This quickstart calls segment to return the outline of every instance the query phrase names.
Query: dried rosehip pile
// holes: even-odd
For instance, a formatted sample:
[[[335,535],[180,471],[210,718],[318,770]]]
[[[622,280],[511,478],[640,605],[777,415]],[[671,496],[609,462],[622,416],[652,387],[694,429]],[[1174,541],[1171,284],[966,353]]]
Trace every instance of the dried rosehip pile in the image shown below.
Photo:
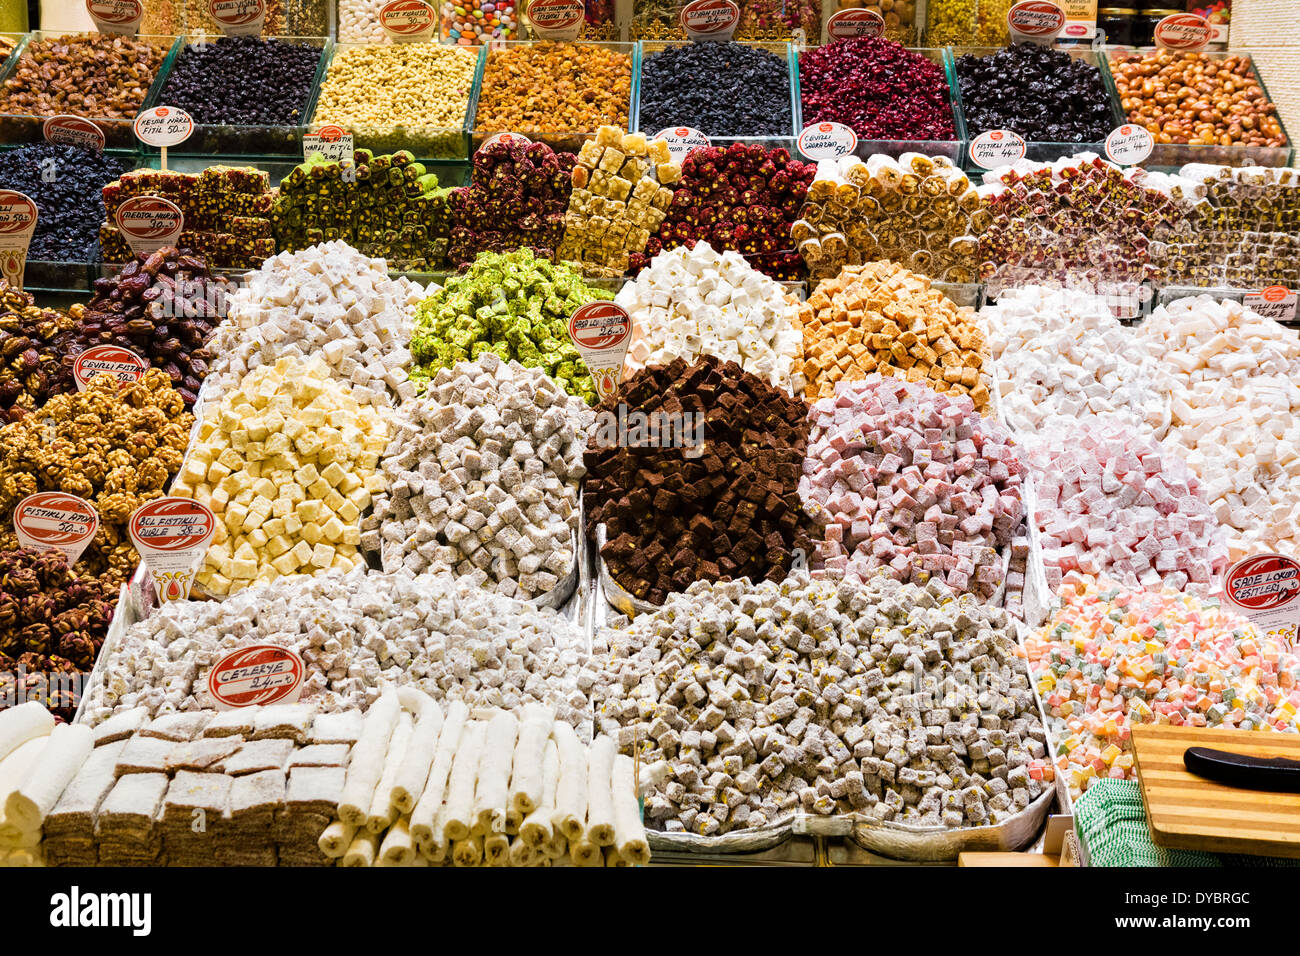
[[[59,336],[74,328],[82,310],[80,306],[74,306],[72,315],[36,307],[32,296],[0,280],[0,422],[15,421],[27,412],[38,408],[53,395],[72,388],[71,380],[61,367],[62,351],[58,345]]]
[[[96,280],[92,298],[78,327],[60,341],[68,371],[78,353],[94,345],[105,344],[128,348],[167,373],[173,386],[178,389],[187,407],[192,407],[212,356],[204,346],[225,313],[225,296],[235,288],[226,277],[211,275],[204,259],[188,250],[165,246],[148,256],[138,256],[115,276]]]
[[[551,258],[563,238],[565,229],[564,217],[572,190],[571,173],[576,163],[575,154],[554,151],[544,143],[497,142],[480,149],[474,156],[471,186],[452,189],[449,199],[452,224],[449,258],[456,267],[472,261],[482,251],[504,252],[527,247],[543,258]]]
[[[648,243],[643,255],[631,257],[631,270],[637,271],[659,252],[680,246],[692,248],[697,241],[705,241],[718,251],[734,250],[743,254],[756,269],[778,280],[796,280],[802,275],[803,261],[794,248],[790,232],[815,174],[816,165],[793,160],[786,148],[767,149],[761,145],[736,142],[727,147],[715,146],[695,150],[686,157],[668,214]]]
[[[27,673],[28,690],[42,686],[48,696],[44,702],[59,716],[70,720],[79,702],[74,684],[63,693],[51,693],[51,675],[81,673],[88,676],[103,643],[116,603],[117,589],[96,578],[79,575],[69,568],[62,553],[24,548],[0,551],[0,671],[13,672],[21,665]],[[0,685],[0,698],[8,690]]]

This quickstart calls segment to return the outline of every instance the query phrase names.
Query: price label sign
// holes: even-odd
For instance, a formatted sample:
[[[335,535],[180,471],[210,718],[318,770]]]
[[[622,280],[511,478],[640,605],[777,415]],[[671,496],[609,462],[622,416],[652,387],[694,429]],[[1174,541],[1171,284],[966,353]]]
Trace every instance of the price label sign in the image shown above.
[[[180,209],[169,200],[152,196],[137,196],[126,199],[119,207],[113,219],[135,255],[148,255],[162,247],[176,245],[184,227],[184,218]]]
[[[137,34],[144,15],[144,9],[140,0],[86,0],[86,9],[96,28],[100,33],[133,36]]]
[[[972,163],[984,169],[992,169],[1013,163],[1026,155],[1026,144],[1024,139],[1016,133],[1005,130],[991,130],[978,135],[971,142],[968,152]]]
[[[1154,31],[1154,39],[1156,46],[1166,49],[1185,52],[1196,52],[1204,49],[1209,42],[1212,31],[1206,18],[1192,13],[1179,13],[1167,16],[1158,22]]]
[[[1282,323],[1295,320],[1297,308],[1297,293],[1281,286],[1271,286],[1258,291],[1249,293],[1244,297],[1243,304],[1262,316]]]
[[[1140,125],[1126,124],[1112,131],[1105,140],[1105,153],[1112,162],[1126,166],[1139,164],[1149,157],[1154,147],[1154,139],[1149,131]]]
[[[511,132],[503,132],[494,134],[486,139],[478,149],[483,149],[497,143],[507,144],[517,144],[525,146],[531,145],[532,141],[528,138],[520,134]]]
[[[569,318],[568,327],[569,334],[593,377],[597,393],[602,399],[616,394],[622,376],[625,357],[629,347],[632,328],[630,316],[622,307],[612,302],[602,301],[585,304],[576,309]]]
[[[819,122],[806,127],[800,133],[797,142],[800,153],[812,160],[817,161],[837,158],[851,153],[856,149],[858,140],[854,131],[846,125],[834,122]]]
[[[145,503],[133,513],[128,523],[128,531],[132,542],[146,563],[160,601],[168,602],[188,599],[195,574],[203,560],[216,528],[216,517],[209,508],[191,499],[169,496]]]
[[[837,11],[827,22],[827,31],[829,38],[833,40],[863,37],[878,37],[883,35],[885,28],[885,22],[882,15],[874,9],[857,8]]]
[[[112,374],[122,385],[133,383],[141,378],[150,366],[148,361],[129,349],[110,345],[95,345],[78,353],[73,363],[73,377],[79,391],[85,390],[96,375],[104,373]]]
[[[21,545],[43,551],[55,550],[63,553],[70,568],[76,562],[93,539],[99,527],[99,519],[96,509],[82,498],[62,492],[38,492],[21,500],[13,511],[14,528]]]
[[[241,35],[260,36],[263,30],[267,10],[265,0],[208,0],[208,7],[211,17],[218,25],[224,34],[232,36]]]
[[[325,125],[313,132],[305,133],[303,137],[304,159],[308,159],[317,154],[327,160],[338,162],[345,161],[354,161],[354,135],[337,125]]]
[[[572,41],[578,38],[585,25],[585,12],[583,3],[578,0],[531,0],[526,9],[526,16],[533,32],[543,39],[554,41]]]
[[[218,709],[226,710],[249,706],[291,703],[299,699],[302,692],[305,667],[302,658],[291,649],[269,644],[257,644],[231,652],[219,660],[208,673],[207,688]]]
[[[37,224],[38,210],[33,200],[24,194],[13,190],[0,190],[0,276],[16,289],[22,289],[28,249]]]
[[[1291,642],[1295,642],[1300,621],[1300,563],[1289,557],[1274,552],[1247,557],[1231,566],[1224,580],[1224,596],[1227,604],[1239,613],[1251,620],[1262,633]]]
[[[101,152],[105,145],[105,134],[101,128],[86,118],[65,114],[48,117],[43,123],[42,130],[43,137],[47,142],[58,145],[69,145]]]
[[[711,145],[710,140],[701,132],[695,129],[687,127],[675,127],[659,131],[653,138],[659,140],[663,140],[667,143],[670,154],[674,163],[680,165],[691,151],[698,148],[706,148]]]
[[[379,19],[382,26],[393,42],[414,42],[431,39],[438,24],[433,8],[422,0],[391,0],[380,8]]]
[[[164,148],[178,145],[188,139],[195,129],[192,117],[184,110],[166,105],[154,107],[137,114],[133,124],[136,137],[147,145]]]
[[[1043,45],[1051,45],[1060,34],[1066,23],[1066,14],[1058,5],[1048,0],[1021,0],[1008,9],[1007,20],[1012,40],[1016,42],[1031,42]]]
[[[729,41],[737,29],[740,17],[739,7],[731,0],[692,0],[683,7],[679,16],[680,25],[691,41]]]

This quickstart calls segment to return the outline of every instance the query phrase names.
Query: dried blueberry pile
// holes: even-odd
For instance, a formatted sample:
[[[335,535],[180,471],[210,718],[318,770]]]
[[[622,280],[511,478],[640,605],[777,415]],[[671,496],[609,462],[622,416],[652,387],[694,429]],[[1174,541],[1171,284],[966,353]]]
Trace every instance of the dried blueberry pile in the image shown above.
[[[321,54],[320,48],[308,44],[243,36],[229,36],[202,43],[190,43],[180,53],[164,87],[161,101],[184,109],[200,124],[283,126],[300,124]]]
[[[93,262],[99,259],[99,226],[106,218],[101,192],[104,185],[116,179],[130,167],[114,157],[80,147],[40,143],[0,153],[0,188],[21,191],[35,202],[39,211],[36,229],[28,253],[28,260],[60,262]]]
[[[641,75],[640,129],[651,135],[665,127],[688,124],[709,136],[791,136],[793,126],[788,65],[784,59],[764,49],[733,42],[704,42],[672,47],[644,56]]]
[[[1114,125],[1109,98],[1098,67],[1063,51],[1028,43],[1012,45],[988,56],[962,55],[955,62],[969,135],[974,136],[991,129],[1008,129],[1033,142],[1092,143],[1103,141]]]

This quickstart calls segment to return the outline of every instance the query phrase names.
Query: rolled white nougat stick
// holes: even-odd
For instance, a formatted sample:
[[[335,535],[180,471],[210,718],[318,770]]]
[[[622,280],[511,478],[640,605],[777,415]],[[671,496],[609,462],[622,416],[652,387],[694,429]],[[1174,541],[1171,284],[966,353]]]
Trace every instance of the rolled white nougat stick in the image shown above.
[[[509,850],[509,865],[513,867],[522,867],[530,865],[534,861],[535,851],[519,837],[511,842]]]
[[[453,841],[451,848],[451,856],[454,867],[471,867],[478,866],[482,860],[483,841],[481,837],[469,837],[463,840]]]
[[[21,745],[31,740],[50,735],[55,727],[55,720],[46,708],[36,701],[29,701],[23,704],[0,711],[0,761],[3,761]]]
[[[494,833],[486,836],[483,841],[484,863],[489,866],[509,866],[509,850],[510,846],[509,837],[503,833]]]
[[[518,729],[518,720],[509,711],[499,711],[488,722],[486,740],[480,764],[474,802],[474,821],[482,833],[504,833],[510,775]]]
[[[411,691],[412,704],[418,702],[417,706],[409,707],[415,715],[415,725],[393,787],[392,798],[394,805],[400,813],[410,814],[424,790],[438,747],[438,740],[444,721],[444,716],[438,704],[426,694],[412,688],[402,688]]]
[[[615,830],[615,842],[620,858],[627,861],[625,865],[647,865],[650,859],[650,850],[642,822],[635,777],[636,773],[633,758],[618,753],[614,760],[611,782]]]
[[[556,831],[549,842],[544,845],[542,849],[546,858],[551,861],[556,861],[562,859],[568,851],[569,843],[562,833]]]
[[[514,756],[510,782],[509,807],[518,811],[521,819],[536,809],[542,799],[543,777],[542,759],[554,722],[554,711],[539,704],[529,704],[524,709]]]
[[[603,866],[604,859],[602,849],[584,838],[581,842],[569,844],[569,854],[575,866],[588,867]]]
[[[318,847],[325,856],[331,859],[340,859],[345,855],[355,836],[356,828],[347,824],[340,820],[334,820],[322,833],[318,840]]]
[[[586,830],[586,839],[600,848],[615,842],[614,810],[611,787],[612,773],[616,747],[613,737],[599,736],[594,740],[590,750],[588,781],[588,800]]]
[[[442,808],[447,788],[447,782],[469,714],[467,705],[460,700],[450,705],[438,737],[436,753],[423,790],[411,814],[411,831],[418,847],[433,847],[436,837],[441,837],[441,828],[434,824]]]
[[[361,827],[366,824],[374,794],[382,776],[392,734],[397,725],[400,708],[397,696],[389,687],[378,698],[366,714],[360,737],[351,751],[343,793],[338,810],[339,819],[352,826]]]
[[[48,736],[40,736],[32,738],[17,746],[4,760],[0,760],[0,819],[3,815],[2,811],[10,793],[14,791],[37,763],[39,757],[46,747]]]
[[[46,745],[34,765],[4,803],[4,817],[6,825],[15,827],[33,834],[39,834],[43,821],[93,750],[93,733],[87,726],[63,724],[55,727],[46,740]]]
[[[604,858],[603,865],[608,868],[617,867],[631,867],[633,864],[621,855],[616,846],[611,846],[604,848]]]
[[[524,816],[517,808],[511,807],[506,810],[505,824],[504,831],[506,835],[511,836],[517,835]]]
[[[389,742],[389,749],[380,781],[373,795],[366,822],[367,829],[376,834],[381,834],[396,821],[398,813],[392,802],[393,787],[412,734],[414,725],[413,716],[404,710],[399,716],[398,723]]]
[[[569,842],[577,842],[585,833],[585,823],[587,815],[588,787],[587,751],[579,741],[573,727],[564,722],[560,721],[555,723],[553,731],[558,750],[559,762],[559,774],[555,809],[552,815],[552,824]]]
[[[378,847],[378,839],[376,835],[363,828],[357,830],[351,843],[342,858],[340,865],[346,867],[370,867],[374,865]]]
[[[474,804],[474,796],[480,758],[483,750],[487,727],[485,723],[476,721],[468,724],[465,729],[451,769],[442,821],[443,838],[449,842],[465,841],[469,837]]]
[[[380,859],[385,866],[407,866],[414,860],[416,853],[409,829],[409,816],[404,815],[398,818],[384,836],[380,848]]]
[[[557,746],[555,740],[547,740],[543,758],[543,786],[541,802],[536,809],[529,814],[521,824],[519,831],[520,838],[527,845],[535,850],[540,848],[551,839],[553,833],[552,816],[554,812],[559,774],[559,759]]]

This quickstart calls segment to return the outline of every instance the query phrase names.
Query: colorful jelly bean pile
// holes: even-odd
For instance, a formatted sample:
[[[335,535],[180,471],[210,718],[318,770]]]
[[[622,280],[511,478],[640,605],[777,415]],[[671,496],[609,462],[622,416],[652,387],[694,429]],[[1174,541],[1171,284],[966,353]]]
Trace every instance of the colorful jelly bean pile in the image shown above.
[[[441,31],[444,39],[462,45],[479,45],[487,40],[508,39],[517,39],[515,0],[497,0],[493,3],[480,0],[459,0],[459,2],[444,2],[441,6]]]

